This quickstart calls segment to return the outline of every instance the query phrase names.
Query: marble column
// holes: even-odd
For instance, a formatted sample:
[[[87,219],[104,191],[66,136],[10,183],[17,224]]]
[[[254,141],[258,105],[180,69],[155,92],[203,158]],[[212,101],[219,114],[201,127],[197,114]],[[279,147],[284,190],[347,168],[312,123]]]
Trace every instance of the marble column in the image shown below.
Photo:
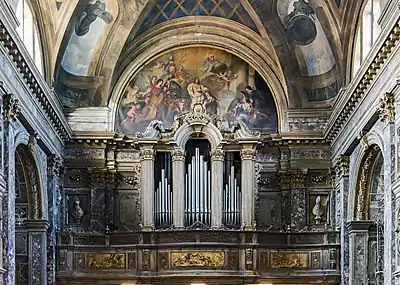
[[[378,110],[379,118],[384,125],[383,130],[383,141],[384,143],[382,152],[384,163],[384,218],[383,222],[384,226],[384,285],[394,284],[393,272],[395,271],[395,258],[396,254],[394,245],[395,239],[396,220],[395,213],[395,201],[392,189],[392,186],[395,182],[395,157],[396,153],[395,148],[395,109],[394,102],[395,100],[393,94],[385,93],[382,99],[380,100],[380,104]]]
[[[222,207],[223,203],[222,204],[223,199],[222,194],[223,196],[223,185],[224,163],[224,152],[219,148],[212,150],[211,157],[212,162],[211,169],[211,186],[212,190],[211,197],[211,227],[218,228],[222,226],[222,211],[223,211]]]
[[[182,197],[185,197],[185,154],[183,150],[177,147],[172,154],[172,159],[173,187],[173,225],[177,228],[184,228],[185,204],[185,199]]]
[[[339,197],[338,202],[338,209],[340,216],[338,217],[340,229],[340,234],[341,252],[340,256],[341,272],[341,285],[349,285],[349,237],[347,223],[348,218],[347,216],[348,210],[349,178],[349,157],[342,155],[336,163],[335,167],[336,177],[337,175],[338,193]]]
[[[152,145],[146,145],[141,147],[140,151],[141,167],[141,200],[142,216],[142,220],[143,230],[152,230],[154,227],[154,168],[155,152]]]
[[[255,163],[254,161],[256,152],[252,145],[248,146],[245,145],[241,151],[241,168],[242,176],[241,174],[242,205],[242,224],[245,230],[248,229],[253,229],[254,224],[255,194]]]
[[[349,266],[349,285],[368,285],[368,255],[369,235],[368,231],[372,223],[369,221],[352,221],[347,224],[348,229],[349,233],[349,257],[350,261]]]
[[[46,241],[47,237],[46,232],[49,225],[48,221],[42,220],[25,220],[24,223],[27,228],[28,234],[28,252],[29,276],[28,285],[47,285],[47,264],[46,245]]]

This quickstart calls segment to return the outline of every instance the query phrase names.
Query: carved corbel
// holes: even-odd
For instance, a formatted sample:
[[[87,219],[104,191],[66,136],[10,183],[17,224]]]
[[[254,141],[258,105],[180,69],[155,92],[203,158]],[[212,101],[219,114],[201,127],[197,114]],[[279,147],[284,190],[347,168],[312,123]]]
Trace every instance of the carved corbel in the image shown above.
[[[380,99],[380,104],[378,108],[378,112],[380,120],[385,123],[393,123],[395,120],[395,99],[393,94],[389,93],[385,93],[382,99]]]

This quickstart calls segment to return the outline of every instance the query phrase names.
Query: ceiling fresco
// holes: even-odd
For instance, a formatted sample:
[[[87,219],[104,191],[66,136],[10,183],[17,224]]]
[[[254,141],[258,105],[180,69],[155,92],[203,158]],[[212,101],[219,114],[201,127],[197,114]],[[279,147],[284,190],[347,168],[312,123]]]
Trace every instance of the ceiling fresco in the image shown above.
[[[170,127],[176,118],[186,113],[197,103],[202,104],[208,113],[220,116],[228,121],[240,120],[252,130],[257,130],[263,133],[277,133],[277,112],[273,96],[267,85],[259,75],[246,63],[241,59],[225,51],[208,47],[188,47],[171,51],[153,60],[135,75],[130,81],[124,92],[119,104],[116,123],[116,131],[126,134],[134,134],[138,132],[143,132],[152,120],[159,120],[163,122],[165,127]]]
[[[259,37],[268,41],[275,50],[271,50],[271,55],[282,68],[285,89],[287,85],[288,102],[291,108],[308,107],[312,104],[331,104],[328,100],[336,96],[340,87],[338,60],[337,46],[333,45],[334,40],[329,28],[324,9],[320,5],[315,7],[307,0],[253,0],[245,2],[238,0],[153,0],[149,1],[95,0],[79,0],[71,18],[60,47],[55,72],[55,88],[63,103],[64,107],[72,110],[76,108],[107,106],[116,83],[123,73],[139,38],[151,28],[155,30],[158,24],[181,18],[195,16],[210,17],[210,23],[217,17],[231,20],[246,26],[256,32],[249,35],[249,40],[253,37]],[[56,2],[59,8],[66,0]],[[122,2],[123,8],[118,7]]]
[[[257,28],[248,13],[244,8],[240,0],[157,0],[147,15],[138,32],[139,35],[152,27],[163,22],[170,20],[187,16],[212,16],[224,18],[232,20],[242,24],[258,32]]]

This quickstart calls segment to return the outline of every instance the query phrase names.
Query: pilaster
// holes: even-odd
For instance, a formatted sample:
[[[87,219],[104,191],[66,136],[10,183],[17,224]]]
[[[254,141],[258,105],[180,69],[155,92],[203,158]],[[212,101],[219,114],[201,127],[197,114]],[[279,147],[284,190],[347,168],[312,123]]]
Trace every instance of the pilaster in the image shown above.
[[[154,227],[154,218],[153,214],[154,210],[154,170],[155,152],[152,144],[141,146],[140,152],[141,168],[141,192],[142,218],[143,230],[152,230]]]
[[[395,239],[395,220],[396,222],[395,213],[395,201],[392,189],[392,186],[395,181],[395,158],[396,154],[395,147],[395,104],[394,106],[395,99],[393,94],[389,93],[385,93],[378,108],[379,119],[384,123],[384,127],[382,131],[383,135],[383,141],[384,143],[382,152],[384,163],[384,218],[383,222],[384,226],[384,285],[394,284],[393,272],[395,271],[395,258],[396,254],[394,245]]]
[[[291,204],[292,208],[291,215],[291,229],[300,230],[304,228],[307,223],[306,200],[306,187],[307,175],[300,170],[296,170],[291,173]]]
[[[339,225],[340,225],[341,261],[341,284],[345,285],[349,285],[349,237],[347,223],[348,218],[347,213],[348,215],[349,181],[349,156],[341,155],[335,165],[335,169],[337,177],[337,182],[339,190],[339,205],[340,221]]]
[[[368,259],[369,229],[372,224],[370,221],[352,221],[347,224],[348,229],[349,233],[349,256],[350,260],[349,267],[349,285],[368,285]]]
[[[218,228],[222,226],[222,216],[223,186],[224,153],[221,148],[216,148],[218,149],[213,150],[211,156],[212,163],[211,170],[212,171],[211,178],[212,191],[211,198],[211,226]]]
[[[185,199],[182,197],[185,197],[185,154],[183,150],[179,148],[177,148],[173,151],[172,155],[173,191],[173,223],[175,227],[180,228],[184,228],[184,221]]]
[[[46,232],[49,225],[48,221],[42,220],[25,220],[24,223],[27,228],[28,232],[29,256],[28,262],[29,266],[29,276],[28,285],[47,285],[47,267],[46,244]]]
[[[248,229],[253,229],[254,224],[255,194],[255,175],[254,177],[255,169],[255,157],[256,151],[252,145],[244,145],[241,151],[241,156],[242,162],[241,166],[242,174],[241,178],[242,200],[242,224],[245,230]]]

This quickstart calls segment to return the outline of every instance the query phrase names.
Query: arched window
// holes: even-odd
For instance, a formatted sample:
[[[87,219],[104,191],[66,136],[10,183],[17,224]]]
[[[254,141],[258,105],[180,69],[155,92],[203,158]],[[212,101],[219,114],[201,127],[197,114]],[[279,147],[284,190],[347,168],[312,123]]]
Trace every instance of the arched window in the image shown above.
[[[364,6],[359,18],[358,23],[355,40],[353,62],[353,67],[352,71],[353,77],[357,72],[361,65],[366,58],[374,43],[378,37],[381,30],[378,24],[378,20],[381,14],[381,5],[380,0],[368,0]]]
[[[40,43],[40,39],[36,22],[30,6],[27,0],[19,0],[16,12],[17,17],[19,24],[17,31],[20,37],[24,43],[27,50],[34,61],[39,71],[43,76],[43,68],[41,47]]]

